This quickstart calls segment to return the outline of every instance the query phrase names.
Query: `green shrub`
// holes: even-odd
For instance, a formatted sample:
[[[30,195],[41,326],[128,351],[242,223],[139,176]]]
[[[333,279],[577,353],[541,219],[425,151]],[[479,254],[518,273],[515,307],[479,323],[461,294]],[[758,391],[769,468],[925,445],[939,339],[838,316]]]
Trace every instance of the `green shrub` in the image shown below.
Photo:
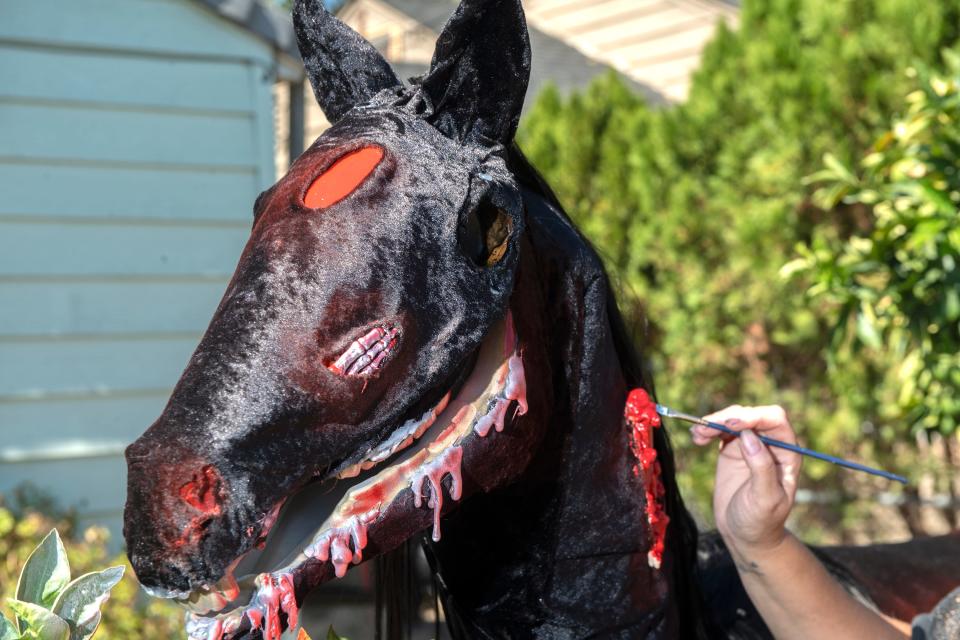
[[[602,78],[582,92],[564,98],[551,88],[540,96],[522,125],[519,142],[556,190],[561,201],[599,249],[619,286],[625,312],[652,361],[661,399],[677,409],[703,413],[730,403],[780,403],[787,407],[802,438],[814,447],[871,462],[884,461],[894,444],[872,438],[873,429],[890,427],[897,433],[893,441],[907,442],[908,433],[884,424],[871,390],[882,370],[876,359],[855,360],[842,368],[828,369],[833,311],[828,301],[808,299],[803,287],[778,275],[797,247],[828,230],[837,238],[849,237],[860,221],[830,214],[819,208],[803,178],[818,170],[825,152],[848,164],[865,153],[895,113],[904,111],[912,82],[904,73],[914,62],[939,67],[941,50],[958,42],[960,0],[837,0],[744,0],[738,30],[720,27],[704,54],[686,103],[659,109],[650,108],[613,77]],[[683,436],[676,438],[682,486],[703,519],[707,520],[714,457],[692,451]],[[807,463],[808,486],[853,494],[877,490],[877,484],[823,464]],[[843,510],[817,513],[818,521],[842,522]]]
[[[960,420],[960,184],[960,54],[945,52],[948,68],[946,74],[909,70],[918,87],[907,96],[907,111],[877,141],[856,173],[828,154],[825,167],[808,181],[821,186],[815,195],[822,208],[836,210],[835,215],[844,217],[863,216],[867,224],[848,238],[838,238],[827,229],[801,248],[802,256],[784,268],[786,275],[802,275],[813,284],[808,291],[814,299],[825,299],[834,307],[833,328],[838,351],[846,361],[857,356],[862,346],[889,364],[889,374],[873,389],[874,401],[887,421],[913,426],[914,430],[937,430],[948,436],[954,433]]]

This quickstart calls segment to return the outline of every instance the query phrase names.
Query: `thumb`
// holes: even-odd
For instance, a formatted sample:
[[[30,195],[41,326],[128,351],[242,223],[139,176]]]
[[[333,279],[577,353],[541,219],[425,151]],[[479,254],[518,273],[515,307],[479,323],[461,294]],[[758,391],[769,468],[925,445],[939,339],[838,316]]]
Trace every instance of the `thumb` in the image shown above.
[[[760,506],[771,506],[779,502],[783,494],[783,490],[779,482],[775,461],[772,454],[753,431],[748,429],[741,432],[740,441],[744,459],[750,471],[750,490]]]

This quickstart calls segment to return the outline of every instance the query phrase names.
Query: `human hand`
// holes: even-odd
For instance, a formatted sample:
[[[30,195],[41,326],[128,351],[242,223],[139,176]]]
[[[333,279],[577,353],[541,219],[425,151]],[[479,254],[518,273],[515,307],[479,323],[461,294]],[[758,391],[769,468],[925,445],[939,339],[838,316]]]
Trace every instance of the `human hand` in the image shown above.
[[[720,423],[743,434],[737,438],[702,425],[690,428],[694,443],[701,447],[719,439],[721,448],[717,465],[714,495],[714,512],[718,530],[727,542],[739,550],[775,548],[786,537],[785,521],[794,503],[802,457],[797,453],[779,448],[769,448],[758,439],[758,433],[790,443],[796,443],[796,437],[784,410],[778,406],[746,407],[735,405],[705,417],[709,421]]]

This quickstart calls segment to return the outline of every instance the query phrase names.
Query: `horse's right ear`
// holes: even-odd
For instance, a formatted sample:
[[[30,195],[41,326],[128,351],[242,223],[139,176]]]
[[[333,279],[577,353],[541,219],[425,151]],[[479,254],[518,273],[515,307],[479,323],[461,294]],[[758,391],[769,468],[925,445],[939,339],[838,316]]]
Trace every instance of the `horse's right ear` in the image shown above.
[[[383,89],[403,86],[388,63],[371,44],[349,27],[327,12],[321,0],[294,0],[293,18],[298,47],[317,100],[329,121],[333,124],[355,106],[364,104]]]

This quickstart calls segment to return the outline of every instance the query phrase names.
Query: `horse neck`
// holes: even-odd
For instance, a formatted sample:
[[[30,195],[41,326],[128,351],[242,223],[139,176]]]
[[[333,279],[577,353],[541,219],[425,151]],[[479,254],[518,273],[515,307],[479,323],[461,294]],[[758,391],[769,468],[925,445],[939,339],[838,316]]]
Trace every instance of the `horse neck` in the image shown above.
[[[530,229],[517,287],[521,303],[513,309],[521,330],[527,327],[529,363],[536,375],[528,375],[529,420],[519,420],[513,428],[542,429],[540,442],[521,477],[507,487],[471,498],[445,521],[444,538],[432,548],[433,558],[444,592],[447,612],[456,635],[465,638],[561,638],[574,637],[675,638],[675,616],[670,604],[669,556],[662,570],[651,568],[647,563],[648,531],[642,485],[634,473],[634,464],[622,418],[626,387],[607,313],[608,291],[601,264],[572,228],[545,200],[527,202]]]

